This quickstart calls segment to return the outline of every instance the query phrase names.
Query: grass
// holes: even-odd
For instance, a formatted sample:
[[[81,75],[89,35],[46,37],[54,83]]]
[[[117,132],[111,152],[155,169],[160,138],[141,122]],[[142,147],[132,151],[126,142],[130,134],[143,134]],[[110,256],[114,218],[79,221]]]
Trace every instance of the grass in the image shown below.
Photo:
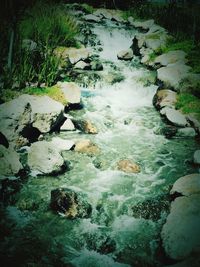
[[[23,89],[19,91],[6,89],[7,90],[3,90],[3,91],[0,95],[1,100],[2,100],[5,102],[9,101],[21,95],[22,94],[27,94],[39,96],[43,96],[46,95],[55,100],[62,103],[63,105],[67,105],[67,101],[62,91],[59,86],[55,85],[51,87],[37,88],[39,87],[28,87]]]
[[[89,5],[85,3],[81,5],[83,9],[86,13],[91,14],[95,11],[95,8],[90,5]]]
[[[196,97],[191,94],[187,93],[182,93],[178,95],[177,104],[176,102],[176,107],[177,109],[181,109],[182,112],[186,114],[190,113],[194,113],[198,114],[198,117],[200,117],[200,99]]]

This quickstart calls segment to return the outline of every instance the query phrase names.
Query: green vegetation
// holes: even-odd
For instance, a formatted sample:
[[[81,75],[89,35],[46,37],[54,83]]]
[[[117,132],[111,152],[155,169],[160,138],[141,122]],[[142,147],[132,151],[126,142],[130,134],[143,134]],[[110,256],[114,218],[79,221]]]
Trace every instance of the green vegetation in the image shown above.
[[[183,113],[197,113],[199,118],[200,116],[200,99],[188,93],[182,93],[178,95],[178,97],[176,107],[177,109],[181,109]]]
[[[81,5],[84,11],[89,14],[93,13],[95,10],[93,6],[92,8],[92,6],[85,3]]]
[[[19,91],[9,89],[3,91],[0,95],[0,99],[5,102],[9,101],[21,95],[22,94],[27,94],[41,96],[46,95],[57,101],[61,102],[64,105],[68,104],[67,103],[67,101],[62,91],[59,86],[55,85],[51,87],[45,87],[41,88],[35,87],[29,87],[22,89]]]

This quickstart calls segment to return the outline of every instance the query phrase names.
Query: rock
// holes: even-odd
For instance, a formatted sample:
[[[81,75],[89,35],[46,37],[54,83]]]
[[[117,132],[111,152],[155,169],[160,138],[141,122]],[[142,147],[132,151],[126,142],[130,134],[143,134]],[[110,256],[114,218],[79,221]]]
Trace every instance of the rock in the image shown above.
[[[75,145],[75,149],[74,149],[76,152],[83,153],[91,155],[95,155],[100,153],[100,151],[99,147],[90,141],[91,140],[86,139],[84,140],[78,141]]]
[[[90,217],[92,210],[92,206],[88,202],[86,198],[86,195],[81,192],[75,191],[69,188],[59,188],[51,191],[51,201],[50,205],[53,210],[69,219],[82,218],[86,218]]]
[[[95,22],[99,23],[101,20],[99,17],[93,14],[90,14],[86,15],[82,18],[85,20],[91,22]]]
[[[189,196],[195,194],[200,194],[200,174],[191,174],[184,176],[180,178],[174,183],[173,187],[170,192],[171,195],[176,195]]]
[[[97,134],[98,132],[98,131],[95,125],[93,125],[93,123],[88,120],[73,120],[73,122],[76,128],[81,131],[88,134]]]
[[[54,49],[54,53],[57,57],[63,59],[61,60],[67,61],[67,58],[71,64],[76,64],[78,61],[87,59],[88,57],[89,59],[90,52],[87,48],[83,47],[79,48],[69,47],[58,47]]]
[[[195,130],[193,130],[195,129],[191,127],[188,127],[184,128],[178,129],[176,136],[181,137],[195,137],[197,134]]]
[[[32,40],[28,39],[23,39],[22,44],[22,48],[30,52],[32,52],[36,51],[37,47],[37,43]]]
[[[9,148],[5,148],[4,146],[0,145],[0,178],[1,179],[6,177],[1,177],[2,176],[11,176],[19,173],[19,171],[23,169],[23,167],[19,160],[19,155],[14,150]]]
[[[104,70],[103,69],[103,66],[101,62],[99,61],[93,61],[89,64],[91,64],[91,70],[100,71]]]
[[[187,115],[186,116],[187,119],[190,123],[195,129],[199,134],[200,132],[200,123],[199,114],[191,113]]]
[[[161,55],[155,58],[154,63],[157,64],[161,65],[162,66],[167,66],[167,65],[179,62],[185,63],[187,62],[186,57],[187,54],[183,51],[179,50],[175,50],[177,51],[170,51],[167,53]]]
[[[162,38],[157,39],[151,38],[149,36],[148,40],[146,37],[145,43],[147,48],[149,48],[156,52],[157,51],[160,49],[165,47],[166,45],[166,39],[162,39]]]
[[[163,227],[161,234],[164,249],[167,255],[172,259],[177,260],[181,260],[186,258],[190,256],[193,252],[198,254],[200,251],[200,226],[199,228],[200,222],[200,194],[192,194],[194,195],[180,197],[176,198],[174,202],[172,202],[171,207],[171,211],[167,218],[167,220]]]
[[[170,139],[174,137],[177,133],[178,129],[176,127],[169,125],[166,126],[160,129],[160,134],[164,135],[166,138]]]
[[[82,61],[77,62],[74,66],[74,69],[88,70],[92,68],[91,67],[90,64],[85,62],[81,60]]]
[[[188,124],[188,123],[185,116],[179,111],[171,108],[166,107],[162,109],[161,112],[162,115],[165,115],[166,119],[171,123],[176,126],[183,127],[187,126]]]
[[[117,55],[118,59],[123,60],[131,60],[133,57],[133,51],[130,47],[130,49],[120,51]]]
[[[140,28],[144,30],[147,30],[151,28],[154,23],[154,20],[149,20],[145,21],[133,21],[133,26],[136,28]]]
[[[200,150],[196,150],[193,156],[193,160],[195,164],[200,164]]]
[[[52,130],[57,127],[63,118],[63,114],[64,106],[60,103],[46,96],[21,95],[21,96],[15,99],[0,105],[0,131],[7,139],[9,143],[13,143],[13,146],[18,147],[28,144],[28,140],[33,141],[37,140],[37,139],[41,133],[46,133]]]
[[[51,142],[51,143],[53,146],[54,147],[57,149],[58,149],[59,152],[64,151],[66,151],[72,149],[72,148],[75,144],[74,141],[70,140],[66,140],[58,137],[54,137]]]
[[[174,108],[177,101],[177,93],[171,90],[165,89],[161,89],[163,90],[158,90],[156,94],[153,99],[153,103],[154,105],[157,109],[161,109],[165,107],[167,107]]]
[[[60,131],[74,131],[75,129],[75,127],[71,119],[69,118],[67,118],[67,119],[63,124],[60,129]]]
[[[200,74],[195,73],[191,73],[191,71],[181,82],[180,88],[180,92],[186,93],[190,93],[199,97],[200,99],[200,94],[199,90],[200,84]]]
[[[139,173],[140,171],[140,166],[128,159],[123,159],[125,160],[120,160],[117,164],[117,166],[118,170],[128,173]]]
[[[153,24],[150,28],[148,32],[147,31],[147,35],[154,34],[152,33],[160,34],[164,34],[162,33],[167,34],[166,28],[165,30],[163,27],[162,27],[156,24]]]
[[[171,64],[165,67],[163,67],[157,70],[157,76],[160,81],[164,83],[164,85],[168,87],[172,87],[177,90],[179,90],[180,89],[182,80],[187,77],[189,72],[191,69],[192,68],[180,62],[176,62],[178,63]]]
[[[59,150],[55,145],[50,142],[44,141],[39,141],[32,144],[29,151],[28,152],[28,165],[33,174],[41,174],[41,175],[58,173],[62,171],[63,169],[64,164],[64,160],[61,155],[60,156]]]
[[[81,91],[79,87],[79,86],[72,82],[59,82],[58,84],[63,92],[68,103],[73,104],[79,104],[81,99]]]

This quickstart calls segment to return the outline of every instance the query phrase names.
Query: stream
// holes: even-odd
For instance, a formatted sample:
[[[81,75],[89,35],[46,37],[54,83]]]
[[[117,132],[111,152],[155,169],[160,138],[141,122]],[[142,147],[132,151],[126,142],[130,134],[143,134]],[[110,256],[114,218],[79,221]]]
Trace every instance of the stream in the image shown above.
[[[98,55],[105,69],[101,72],[101,79],[88,85],[79,83],[82,89],[82,101],[85,109],[69,112],[75,118],[82,118],[92,121],[98,129],[98,134],[94,135],[85,134],[78,131],[53,134],[62,138],[74,140],[89,139],[100,148],[100,153],[92,156],[72,151],[63,152],[64,159],[69,162],[69,171],[54,177],[30,177],[13,199],[13,205],[8,206],[4,212],[7,219],[7,224],[10,234],[3,246],[6,253],[6,266],[14,262],[14,266],[59,266],[92,267],[165,266],[166,260],[161,246],[160,233],[169,210],[169,191],[172,185],[179,177],[194,172],[194,168],[190,163],[197,144],[194,138],[179,138],[167,139],[158,132],[165,124],[159,114],[152,105],[152,100],[158,86],[144,79],[148,77],[153,77],[155,73],[141,65],[137,57],[130,61],[118,61],[117,52],[130,47],[135,31],[115,22],[108,21],[105,25],[93,24],[91,29],[100,41],[102,51],[94,50]],[[91,218],[70,220],[53,213],[49,207],[51,190],[59,187],[66,187],[80,190],[86,193],[93,209]],[[126,173],[117,169],[117,162],[123,159],[128,159],[138,164],[142,170],[138,173]],[[120,79],[113,82],[109,82],[113,74]]]

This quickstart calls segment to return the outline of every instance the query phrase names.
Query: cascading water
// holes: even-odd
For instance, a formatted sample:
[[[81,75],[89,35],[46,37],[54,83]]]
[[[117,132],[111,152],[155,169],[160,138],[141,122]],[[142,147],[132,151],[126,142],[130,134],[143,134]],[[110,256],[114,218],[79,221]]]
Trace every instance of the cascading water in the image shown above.
[[[168,206],[167,192],[174,181],[183,175],[193,172],[187,161],[191,158],[196,142],[192,139],[177,138],[169,140],[157,133],[157,129],[163,125],[160,116],[152,105],[152,99],[158,87],[152,84],[144,85],[143,77],[152,73],[141,66],[135,59],[130,62],[117,61],[117,53],[121,50],[129,48],[134,32],[112,22],[104,26],[95,26],[93,30],[100,40],[103,48],[99,55],[104,67],[102,74],[102,80],[93,85],[94,89],[82,87],[84,112],[73,112],[73,116],[87,118],[94,122],[100,132],[96,135],[88,135],[77,132],[69,133],[59,133],[62,138],[75,140],[82,138],[90,139],[101,148],[100,154],[92,157],[72,151],[64,152],[64,158],[71,163],[71,170],[57,177],[30,177],[19,193],[16,198],[16,207],[7,208],[8,223],[15,223],[12,233],[4,246],[10,248],[8,257],[16,259],[16,266],[35,266],[34,261],[40,266],[113,267],[142,266],[162,266],[163,257],[159,256],[160,246],[160,230],[165,219]],[[69,220],[52,213],[48,208],[51,189],[62,187],[77,188],[87,193],[89,202],[93,204],[93,212],[91,218],[83,219]],[[117,162],[123,159],[129,159],[141,165],[141,172],[136,174],[128,174],[116,169]],[[125,79],[114,83],[108,82],[108,77],[114,72],[121,74]],[[26,206],[27,211],[19,211],[18,206],[23,210],[23,205]],[[144,203],[139,207],[137,203]]]

